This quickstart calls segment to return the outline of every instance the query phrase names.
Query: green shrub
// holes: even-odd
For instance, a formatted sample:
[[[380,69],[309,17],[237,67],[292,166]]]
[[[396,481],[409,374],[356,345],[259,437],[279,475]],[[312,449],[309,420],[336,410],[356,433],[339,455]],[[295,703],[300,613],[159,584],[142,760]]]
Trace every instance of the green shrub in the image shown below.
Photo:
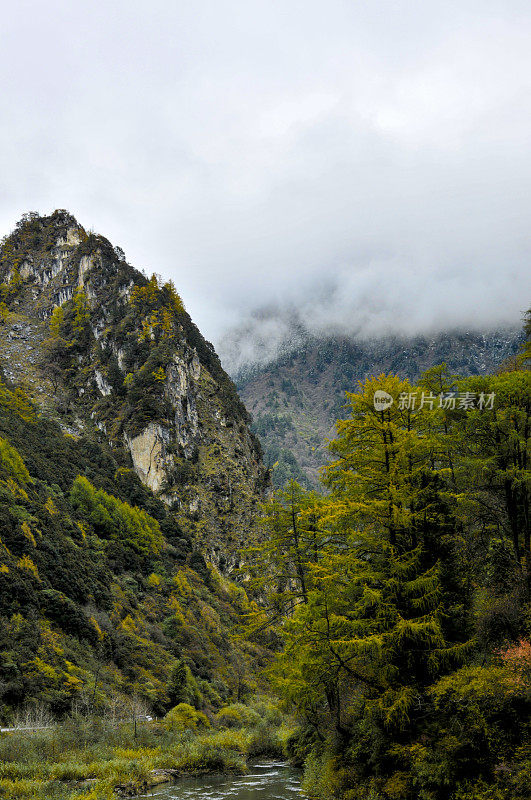
[[[217,713],[216,720],[220,726],[230,728],[256,727],[261,723],[262,719],[258,713],[252,709],[242,704],[233,704],[224,707]]]
[[[196,710],[190,705],[186,703],[180,703],[172,709],[164,718],[163,723],[168,730],[176,731],[193,730],[203,727],[205,728],[210,727],[210,723],[205,714]]]
[[[248,747],[248,756],[252,758],[263,756],[275,758],[282,758],[284,755],[284,748],[282,739],[278,728],[263,722],[262,724],[252,730],[252,737]]]

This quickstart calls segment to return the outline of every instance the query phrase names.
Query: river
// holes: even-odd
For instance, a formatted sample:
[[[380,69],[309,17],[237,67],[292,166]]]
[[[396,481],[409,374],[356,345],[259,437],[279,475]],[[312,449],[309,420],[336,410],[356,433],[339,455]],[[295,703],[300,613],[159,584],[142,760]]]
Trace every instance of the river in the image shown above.
[[[143,798],[156,798],[162,800],[294,800],[303,798],[300,788],[301,772],[284,763],[265,763],[252,764],[248,774],[244,776],[208,775],[195,778],[184,778],[171,785],[165,785],[145,794]]]

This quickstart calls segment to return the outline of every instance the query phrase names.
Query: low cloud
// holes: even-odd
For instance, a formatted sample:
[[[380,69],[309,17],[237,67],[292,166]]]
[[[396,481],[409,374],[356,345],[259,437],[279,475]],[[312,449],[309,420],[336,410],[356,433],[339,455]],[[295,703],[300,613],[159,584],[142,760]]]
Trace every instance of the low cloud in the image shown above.
[[[468,0],[422,3],[388,0],[371,3],[317,2],[185,2],[98,0],[85,7],[54,0],[43,5],[28,0],[13,7],[3,21],[0,62],[4,114],[0,128],[0,225],[6,233],[23,211],[64,208],[123,248],[133,265],[173,278],[201,330],[218,345],[235,327],[248,335],[230,334],[242,358],[280,348],[302,328],[370,336],[382,331],[411,333],[457,327],[478,328],[517,324],[530,301],[531,131],[531,12],[528,1]]]

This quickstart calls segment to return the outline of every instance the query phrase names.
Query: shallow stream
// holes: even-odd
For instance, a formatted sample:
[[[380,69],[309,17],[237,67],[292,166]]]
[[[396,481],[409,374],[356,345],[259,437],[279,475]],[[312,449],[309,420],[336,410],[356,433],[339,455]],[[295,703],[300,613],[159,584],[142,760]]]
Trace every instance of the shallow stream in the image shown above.
[[[300,788],[301,772],[284,763],[263,762],[251,766],[248,774],[244,776],[208,775],[195,778],[183,778],[172,784],[161,786],[142,796],[142,798],[157,798],[157,800],[228,800],[292,800],[303,798]]]

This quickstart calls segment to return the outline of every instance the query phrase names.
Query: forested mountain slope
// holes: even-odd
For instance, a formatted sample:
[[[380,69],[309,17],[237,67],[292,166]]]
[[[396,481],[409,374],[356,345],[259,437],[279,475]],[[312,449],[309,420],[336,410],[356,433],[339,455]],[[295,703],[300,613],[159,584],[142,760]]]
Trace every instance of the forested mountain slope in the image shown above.
[[[225,577],[240,560],[239,548],[253,540],[256,512],[269,487],[258,444],[248,427],[249,417],[212,348],[194,326],[173,286],[145,277],[126,263],[122,252],[102,237],[87,233],[66,211],[46,217],[27,215],[0,248],[0,355],[2,368],[0,390],[0,718],[8,722],[20,704],[39,701],[57,715],[77,706],[92,714],[136,699],[159,714],[185,698],[198,707],[218,707],[227,699],[245,697],[268,653],[262,645],[233,641],[234,626],[248,606],[247,595]]]
[[[327,441],[335,436],[335,421],[345,416],[346,391],[357,391],[358,383],[373,375],[391,372],[415,382],[424,370],[445,361],[452,371],[462,376],[482,374],[495,371],[499,365],[518,351],[523,340],[522,328],[518,325],[513,329],[480,333],[460,332],[410,338],[387,338],[368,341],[339,336],[316,337],[297,329],[294,347],[287,346],[284,353],[270,363],[240,368],[235,377],[240,395],[253,417],[253,429],[260,439],[264,449],[266,463],[274,465],[273,478],[276,486],[282,486],[291,476],[306,485],[318,486],[319,468],[329,460]]]

